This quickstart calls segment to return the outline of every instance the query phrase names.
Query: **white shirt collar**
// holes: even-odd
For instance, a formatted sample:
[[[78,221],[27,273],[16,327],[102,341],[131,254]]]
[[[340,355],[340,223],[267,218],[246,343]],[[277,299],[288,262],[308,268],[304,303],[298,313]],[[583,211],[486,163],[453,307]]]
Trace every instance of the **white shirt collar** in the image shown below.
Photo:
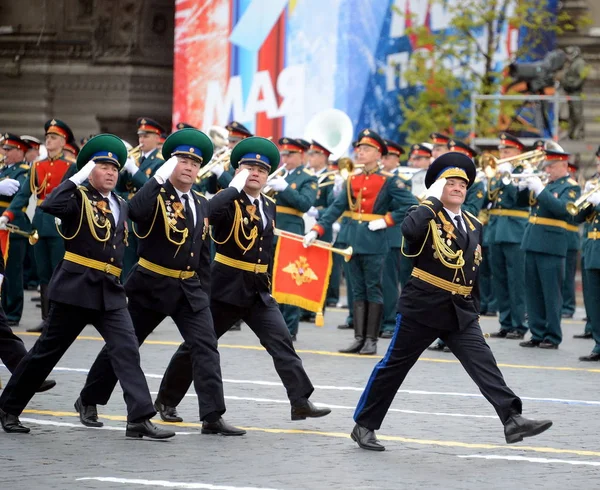
[[[453,222],[455,222],[455,218],[456,216],[460,216],[462,219],[462,214],[460,210],[459,213],[455,213],[444,207],[444,209],[449,216]]]

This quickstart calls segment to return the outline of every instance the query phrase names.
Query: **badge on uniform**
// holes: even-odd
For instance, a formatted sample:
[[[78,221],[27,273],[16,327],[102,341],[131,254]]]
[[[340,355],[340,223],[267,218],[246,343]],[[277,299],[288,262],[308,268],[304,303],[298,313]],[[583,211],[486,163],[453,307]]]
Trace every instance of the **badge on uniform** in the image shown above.
[[[173,208],[175,215],[175,219],[181,217],[179,218],[185,219],[185,217],[183,213],[183,204],[180,202],[174,202],[173,204]]]
[[[149,168],[145,170],[145,173],[148,178],[150,178],[150,177],[152,170],[153,169]]]
[[[397,181],[397,187],[401,189],[404,189],[406,187],[403,181],[399,179]]]
[[[293,189],[296,189],[297,188],[297,184],[296,183],[292,183],[291,185],[290,183],[290,187]]]
[[[315,183],[311,183],[310,185],[311,189],[315,190],[316,188],[317,190],[317,184]],[[292,185],[294,185],[293,183]]]
[[[256,206],[254,205],[246,205],[246,211],[251,217],[251,219],[255,220],[259,220],[258,216],[256,214]]]
[[[480,245],[478,244],[476,249],[474,253],[474,263],[478,266],[481,264],[482,260],[482,249]]]
[[[203,223],[204,222],[202,234],[202,240],[205,240],[209,230],[209,221],[208,217],[204,217]]]

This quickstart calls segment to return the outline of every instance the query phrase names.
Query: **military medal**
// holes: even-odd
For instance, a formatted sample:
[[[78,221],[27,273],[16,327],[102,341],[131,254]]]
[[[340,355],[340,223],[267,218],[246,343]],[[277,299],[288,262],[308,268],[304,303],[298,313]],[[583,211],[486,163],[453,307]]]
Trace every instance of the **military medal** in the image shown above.
[[[477,247],[474,253],[474,263],[479,266],[482,261],[482,250],[480,245],[477,245]]]
[[[185,217],[183,213],[183,204],[180,202],[174,202],[172,206],[175,214],[175,219],[179,217],[183,219],[185,219]]]
[[[259,219],[256,215],[256,206],[254,205],[247,205],[246,208],[247,213],[250,214],[250,215],[253,220],[257,220]]]
[[[453,241],[449,238],[447,238],[446,243],[449,246],[451,246],[452,242]]]
[[[244,225],[248,225],[249,223],[249,221],[247,217],[244,217],[243,220]]]

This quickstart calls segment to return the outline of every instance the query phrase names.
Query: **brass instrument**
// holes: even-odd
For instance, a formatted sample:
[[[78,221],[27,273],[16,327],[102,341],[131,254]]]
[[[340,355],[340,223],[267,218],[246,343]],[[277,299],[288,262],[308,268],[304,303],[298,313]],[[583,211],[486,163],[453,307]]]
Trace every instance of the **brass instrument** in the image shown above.
[[[212,169],[217,165],[222,165],[226,171],[228,169],[232,150],[228,147],[223,147],[218,151],[216,152],[208,163],[199,169],[196,179],[197,184],[202,180],[208,177],[212,174]]]
[[[325,180],[331,175],[340,175],[345,181],[358,170],[362,170],[364,166],[363,164],[355,164],[351,158],[347,157],[343,157],[338,160],[338,169],[325,172],[319,176],[318,182],[318,186],[323,187],[331,184]]]
[[[268,177],[266,184],[262,192],[269,196],[275,191],[269,186],[269,182],[273,180],[278,177],[283,177],[284,179],[288,176],[289,172],[286,168],[286,164],[283,164]]]
[[[589,197],[596,192],[600,191],[600,182],[597,178],[593,181],[593,185],[590,190],[581,195],[576,201],[567,203],[566,208],[569,214],[575,216],[592,204],[588,202]]]
[[[310,245],[320,248],[342,255],[344,258],[345,262],[347,262],[351,259],[353,252],[351,245],[345,249],[341,249],[333,247],[330,243],[317,240]],[[303,242],[305,237],[289,232],[288,232],[275,228],[274,233],[275,236],[282,236],[289,239],[299,242]]]
[[[10,232],[22,236],[27,237],[30,244],[34,245],[39,241],[39,236],[37,230],[32,230],[31,232],[27,232],[22,230],[17,226],[9,223],[6,223],[6,229]]]
[[[498,176],[498,166],[504,163],[511,163],[517,172],[509,173],[505,171],[500,177],[505,185],[508,185],[513,177],[522,173],[526,170],[534,171],[539,170],[539,166],[545,159],[545,152],[541,149],[537,149],[514,156],[501,159],[499,159],[490,154],[483,154],[479,161],[480,167],[488,179],[491,179]]]
[[[520,173],[508,173],[503,174],[502,181],[505,185],[512,182],[515,186],[522,180],[535,176],[539,177],[542,182],[545,186],[548,182],[548,175],[540,171],[532,171],[534,172]]]

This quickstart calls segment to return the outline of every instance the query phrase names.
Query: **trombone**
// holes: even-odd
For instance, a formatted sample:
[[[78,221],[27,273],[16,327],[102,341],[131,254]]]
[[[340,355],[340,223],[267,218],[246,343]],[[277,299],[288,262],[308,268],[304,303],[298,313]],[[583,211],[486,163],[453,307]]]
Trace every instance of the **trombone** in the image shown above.
[[[333,247],[330,243],[318,240],[317,240],[310,245],[320,248],[342,255],[344,258],[345,262],[347,262],[352,258],[353,250],[351,246],[350,246],[345,249],[341,249]],[[304,239],[303,236],[288,232],[275,228],[274,231],[274,235],[283,237],[299,242],[303,243]]]
[[[6,229],[10,232],[22,236],[27,237],[30,244],[34,245],[39,241],[39,236],[37,230],[32,230],[31,232],[27,232],[22,230],[17,226],[9,223],[6,223]]]
[[[269,182],[279,177],[283,177],[284,179],[289,175],[289,171],[286,168],[286,164],[282,164],[279,168],[272,173],[267,179],[265,187],[263,189],[263,193],[269,196],[275,191],[269,186]]]
[[[228,147],[223,147],[218,151],[216,152],[208,163],[199,169],[196,179],[197,184],[205,178],[209,177],[212,173],[212,169],[218,164],[223,166],[226,171],[229,165],[232,150]]]
[[[591,204],[588,200],[591,195],[599,191],[600,191],[600,180],[596,179],[591,189],[587,192],[581,195],[576,201],[566,203],[566,209],[570,215],[575,216],[590,206]]]

